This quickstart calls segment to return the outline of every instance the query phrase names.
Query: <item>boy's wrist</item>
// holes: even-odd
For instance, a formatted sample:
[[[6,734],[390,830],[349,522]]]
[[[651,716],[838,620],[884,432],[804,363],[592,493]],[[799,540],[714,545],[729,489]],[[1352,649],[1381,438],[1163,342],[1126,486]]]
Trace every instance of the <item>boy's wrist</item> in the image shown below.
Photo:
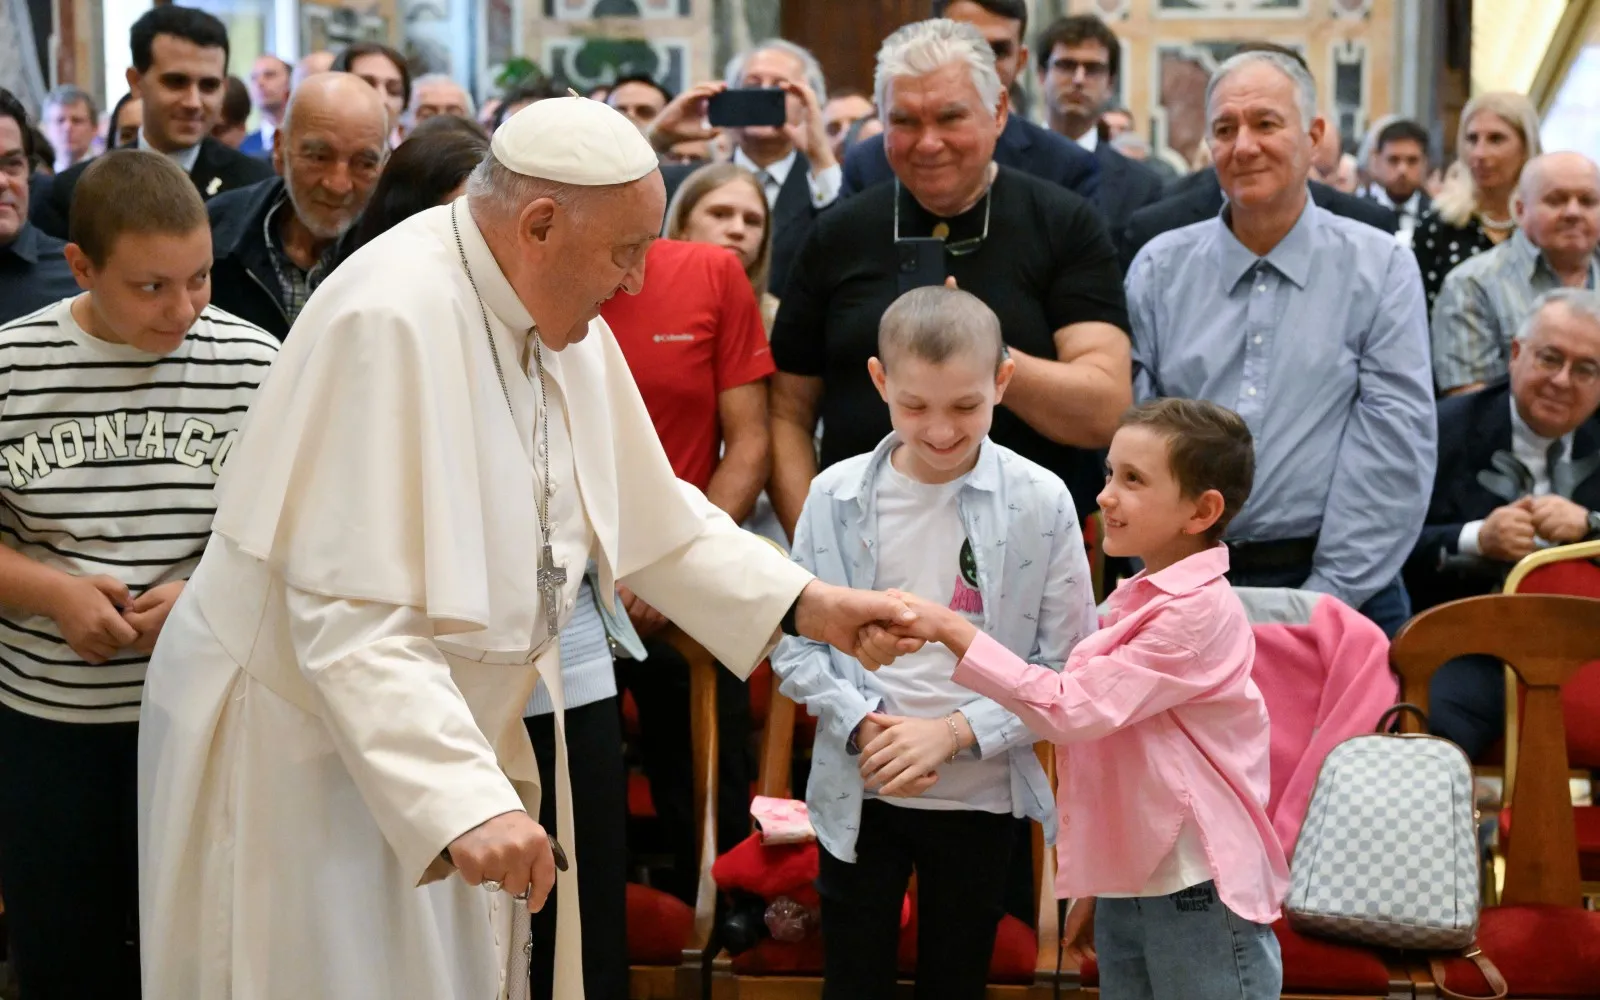
[[[963,616],[952,612],[947,615],[940,625],[938,641],[953,653],[958,660],[964,658],[977,633],[977,628]]]

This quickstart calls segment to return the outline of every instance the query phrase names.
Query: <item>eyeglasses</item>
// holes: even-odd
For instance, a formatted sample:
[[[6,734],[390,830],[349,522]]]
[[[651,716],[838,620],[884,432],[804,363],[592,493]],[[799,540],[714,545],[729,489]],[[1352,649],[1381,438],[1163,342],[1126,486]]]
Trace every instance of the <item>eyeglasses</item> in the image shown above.
[[[1566,369],[1574,385],[1587,388],[1600,381],[1600,363],[1590,360],[1573,361],[1558,349],[1546,347],[1536,351],[1533,357],[1537,370],[1546,375],[1554,377]]]
[[[976,237],[945,243],[944,250],[952,256],[964,256],[977,250],[988,236],[992,208],[992,182],[984,193],[985,213],[982,233]],[[895,178],[896,190],[893,217],[893,236],[895,244],[901,242],[903,238],[900,232],[900,212],[901,190],[900,180]],[[934,237],[943,240],[948,236],[949,226],[942,222],[934,227]]]
[[[1081,61],[1066,57],[1059,57],[1051,61],[1050,65],[1052,69],[1070,78],[1076,76],[1080,69],[1088,80],[1109,76],[1110,66],[1108,62],[1091,60]]]

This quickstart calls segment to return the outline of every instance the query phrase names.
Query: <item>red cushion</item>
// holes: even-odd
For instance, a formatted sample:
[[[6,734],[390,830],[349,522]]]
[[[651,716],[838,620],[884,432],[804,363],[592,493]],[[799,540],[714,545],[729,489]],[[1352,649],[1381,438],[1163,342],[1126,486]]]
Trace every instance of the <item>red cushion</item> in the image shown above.
[[[810,935],[802,942],[788,944],[766,939],[752,949],[731,959],[735,975],[787,975],[820,976],[823,969],[822,936],[818,933]],[[995,949],[988,980],[993,983],[1030,983],[1034,981],[1037,940],[1034,930],[1014,916],[1006,915],[998,925]],[[914,975],[916,951],[916,923],[914,915],[901,932],[899,951],[900,973],[906,976]]]
[[[1594,661],[1581,668],[1562,688],[1563,713],[1568,745],[1569,765],[1574,768],[1600,768],[1600,661]]]
[[[1284,975],[1283,990],[1316,993],[1345,992],[1387,995],[1389,991],[1390,973],[1382,958],[1377,953],[1357,946],[1301,935],[1281,919],[1273,926],[1282,952]],[[1091,961],[1079,972],[1084,986],[1098,985],[1098,969]]]
[[[1587,881],[1600,881],[1600,807],[1574,807],[1574,815],[1580,863],[1580,877]],[[1511,815],[1514,810],[1501,810],[1499,823],[1500,845],[1501,851],[1509,851],[1511,839]]]
[[[1481,913],[1478,941],[1481,948],[1507,980],[1512,998],[1600,998],[1600,912],[1557,906],[1531,905],[1488,908]],[[1490,996],[1487,984],[1473,963],[1457,957],[1446,964],[1444,984],[1457,993]]]
[[[693,910],[675,896],[643,885],[629,883],[626,888],[626,912],[627,936],[630,965],[675,966],[682,964],[684,950],[688,947],[692,933],[694,918]]]
[[[622,722],[624,739],[637,739],[641,732],[638,709],[631,690],[624,689],[622,695]]]
[[[641,772],[633,771],[627,775],[627,793],[628,813],[629,817],[654,818],[656,814],[647,776]]]

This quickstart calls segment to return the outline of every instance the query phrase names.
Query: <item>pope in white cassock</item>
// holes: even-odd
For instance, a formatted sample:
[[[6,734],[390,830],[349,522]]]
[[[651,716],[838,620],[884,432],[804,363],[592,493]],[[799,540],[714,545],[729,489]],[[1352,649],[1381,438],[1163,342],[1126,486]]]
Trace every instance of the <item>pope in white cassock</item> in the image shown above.
[[[536,102],[501,127],[464,197],[406,221],[346,261],[313,295],[262,387],[221,480],[213,538],[168,621],[148,670],[139,744],[140,854],[144,996],[164,1000],[487,1000],[526,993],[526,910],[539,908],[557,877],[553,843],[536,821],[540,788],[521,713],[537,681],[551,688],[561,735],[559,656],[553,639],[572,607],[586,561],[597,559],[605,593],[620,579],[743,677],[774,644],[779,625],[882,661],[880,622],[911,614],[892,598],[819,583],[675,479],[599,304],[618,291],[637,293],[665,205],[654,152],[628,120],[602,104],[575,97]],[[556,997],[580,998],[578,907],[565,904],[558,913]],[[564,752],[558,739],[557,836],[573,864],[558,879],[571,901],[583,844],[573,844]]]

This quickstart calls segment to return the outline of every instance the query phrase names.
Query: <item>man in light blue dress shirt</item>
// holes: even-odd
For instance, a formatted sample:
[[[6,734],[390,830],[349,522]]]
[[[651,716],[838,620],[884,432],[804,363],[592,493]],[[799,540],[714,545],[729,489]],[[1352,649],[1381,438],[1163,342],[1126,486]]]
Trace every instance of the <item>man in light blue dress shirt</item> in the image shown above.
[[[1222,64],[1208,85],[1209,144],[1228,203],[1219,217],[1164,234],[1141,250],[1127,277],[1137,396],[1204,398],[1239,411],[1256,437],[1257,470],[1254,491],[1228,533],[1235,584],[1297,587],[1331,594],[1360,609],[1392,636],[1410,615],[1410,604],[1399,572],[1421,528],[1436,467],[1436,431],[1427,319],[1420,276],[1413,257],[1386,232],[1321,210],[1310,200],[1307,183],[1311,154],[1326,125],[1316,114],[1315,84],[1296,61],[1270,52],[1246,52]]]

